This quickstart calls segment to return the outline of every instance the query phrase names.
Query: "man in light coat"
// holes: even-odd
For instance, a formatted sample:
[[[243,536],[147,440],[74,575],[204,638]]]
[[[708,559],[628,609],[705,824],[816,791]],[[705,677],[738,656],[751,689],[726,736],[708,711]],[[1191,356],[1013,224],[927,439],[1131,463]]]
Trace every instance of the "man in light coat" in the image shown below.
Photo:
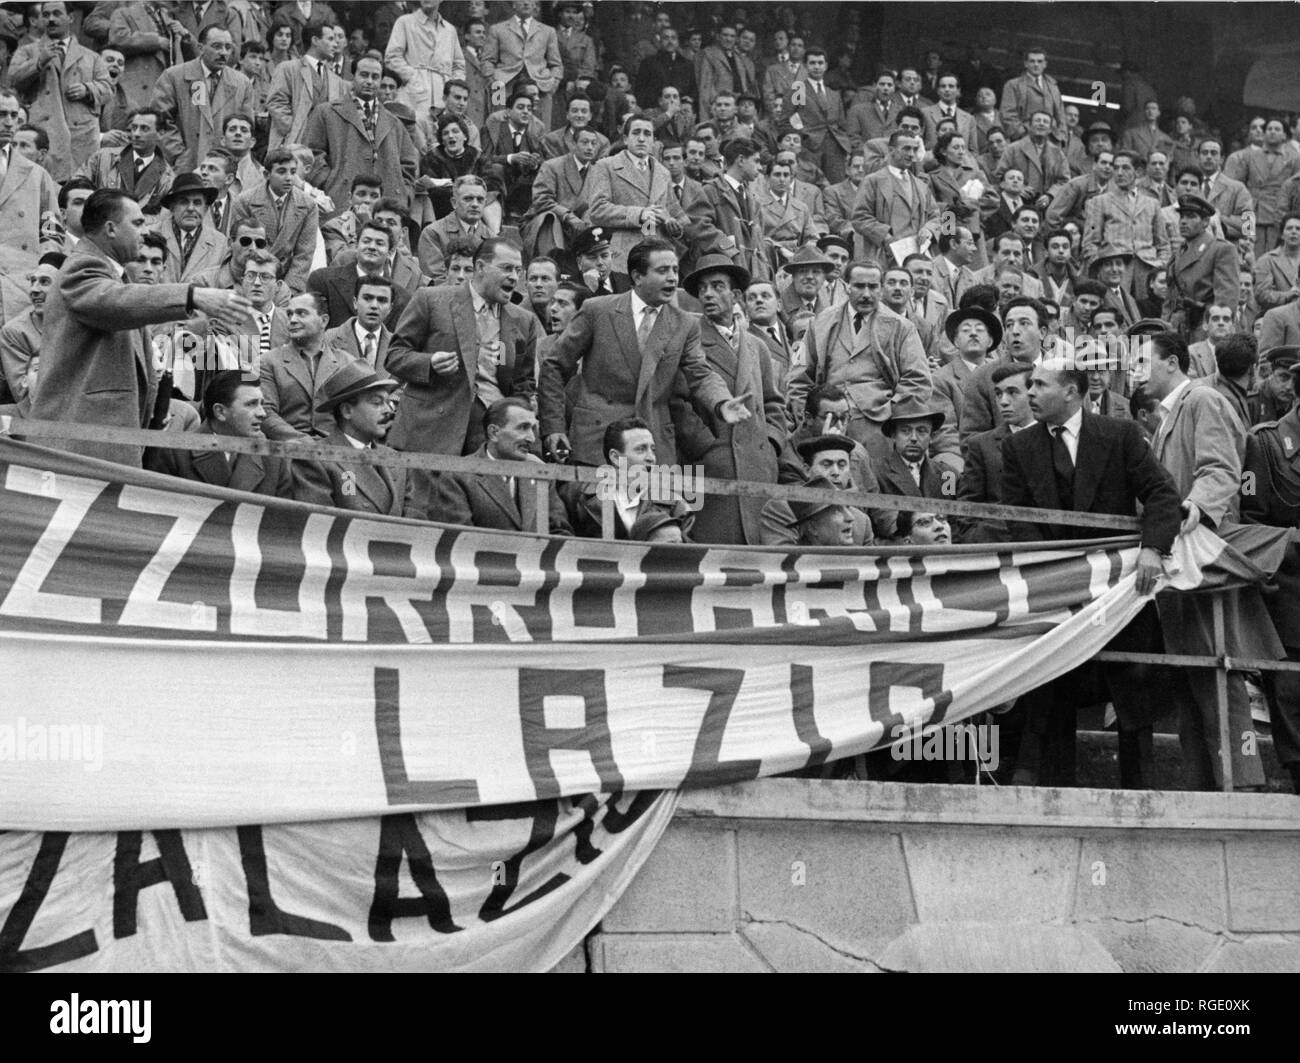
[[[7,159],[7,166],[0,180],[0,273],[21,275],[35,266],[43,250],[59,249],[57,239],[42,236],[42,220],[57,218],[59,189],[49,172],[31,161],[13,147],[13,139],[19,125],[20,104],[17,95],[11,91],[0,88],[0,151]],[[43,240],[48,240],[50,247],[42,247]]]
[[[466,78],[466,65],[456,28],[439,14],[441,0],[421,0],[419,11],[402,15],[395,21],[384,55],[383,65],[394,72],[401,82],[397,99],[408,106],[418,117],[427,114],[431,108],[443,106],[443,88],[446,80]]]
[[[535,83],[540,93],[533,111],[546,129],[550,130],[553,99],[565,72],[555,30],[537,19],[537,0],[512,0],[513,17],[488,27],[483,54],[483,64],[493,84],[504,84],[508,94],[522,76]]]
[[[193,46],[186,38],[188,34],[163,3],[131,1],[112,10],[109,22],[108,43],[125,57],[125,68],[119,81],[126,93],[129,107],[133,109],[150,106],[157,81],[165,68],[185,62],[185,45]]]
[[[305,53],[300,59],[283,62],[276,68],[267,102],[271,122],[268,149],[288,143],[301,143],[309,120],[317,104],[339,100],[347,93],[346,83],[329,67],[336,53],[336,44],[332,33],[326,25],[307,25],[302,30]]]
[[[854,229],[863,239],[870,254],[882,264],[901,264],[906,255],[918,251],[924,254],[939,232],[940,214],[928,182],[917,178],[911,169],[921,149],[921,138],[897,129],[889,138],[890,161],[888,165],[863,179],[853,211],[852,221]],[[893,245],[900,241],[916,245],[898,249],[903,253],[896,255]]]
[[[235,329],[252,316],[252,304],[238,293],[184,284],[138,285],[123,283],[126,264],[138,260],[145,221],[141,207],[120,190],[99,189],[88,198],[81,214],[84,237],[65,264],[48,301],[40,374],[32,408],[33,419],[140,429],[150,424],[157,386],[146,326],[184,320],[196,310]],[[140,467],[140,446],[63,440],[42,440],[42,445]]]
[[[163,139],[174,159],[174,169],[179,173],[194,170],[210,149],[221,144],[224,119],[236,114],[252,115],[254,110],[253,83],[232,66],[234,48],[229,31],[209,27],[202,32],[200,58],[166,69],[160,77],[155,89],[153,107],[168,118],[173,127]]]
[[[1060,90],[1055,79],[1045,73],[1047,62],[1045,50],[1040,46],[1032,45],[1024,51],[1024,74],[1007,82],[1003,87],[1000,110],[1002,127],[1009,141],[1013,141],[1027,133],[1031,114],[1043,110],[1052,118],[1053,136],[1064,142],[1067,127],[1065,112]]]

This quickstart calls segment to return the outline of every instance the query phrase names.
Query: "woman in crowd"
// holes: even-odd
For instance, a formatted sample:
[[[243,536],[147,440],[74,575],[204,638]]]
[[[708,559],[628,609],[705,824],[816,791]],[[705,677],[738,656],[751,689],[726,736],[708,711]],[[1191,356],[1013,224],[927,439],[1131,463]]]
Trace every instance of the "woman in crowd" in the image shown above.
[[[468,125],[457,115],[442,114],[436,124],[436,144],[421,160],[420,175],[416,183],[417,189],[428,194],[435,218],[442,218],[451,212],[451,190],[456,179],[467,174],[481,174],[481,154],[478,148],[470,146]]]

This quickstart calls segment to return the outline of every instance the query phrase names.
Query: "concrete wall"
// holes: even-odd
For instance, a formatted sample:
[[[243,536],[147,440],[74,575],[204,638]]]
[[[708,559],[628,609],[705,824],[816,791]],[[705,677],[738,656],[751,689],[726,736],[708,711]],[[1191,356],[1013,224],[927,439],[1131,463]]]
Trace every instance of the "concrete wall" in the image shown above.
[[[683,794],[677,818],[636,880],[586,943],[586,969],[600,971],[1300,971],[1300,798],[1291,796],[897,785],[770,779],[742,786]],[[563,968],[583,968],[576,955]]]

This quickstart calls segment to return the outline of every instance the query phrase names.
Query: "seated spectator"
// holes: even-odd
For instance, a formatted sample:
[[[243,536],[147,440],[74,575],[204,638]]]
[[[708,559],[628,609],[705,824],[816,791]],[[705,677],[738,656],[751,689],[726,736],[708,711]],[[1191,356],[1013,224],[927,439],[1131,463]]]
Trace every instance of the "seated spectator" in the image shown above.
[[[348,209],[321,223],[320,231],[324,242],[327,261],[336,265],[341,252],[348,251],[355,253],[357,236],[361,225],[370,218],[374,207],[382,197],[382,180],[375,174],[359,174],[352,180]]]
[[[853,546],[853,517],[849,507],[827,499],[815,502],[793,501],[789,503],[794,515],[798,536],[796,546]],[[820,490],[828,490],[831,485],[823,478],[813,478],[805,486]]]
[[[444,258],[447,247],[454,242],[468,242],[475,250],[483,240],[497,235],[496,230],[483,218],[488,196],[487,187],[483,179],[476,175],[466,175],[456,179],[452,189],[450,213],[425,227],[419,238],[417,252],[422,273],[430,278],[435,286],[445,279],[445,265]]]
[[[873,467],[882,492],[901,495],[917,495],[930,498],[951,498],[955,493],[955,487],[946,471],[941,472],[928,457],[932,437],[943,424],[944,414],[940,409],[910,399],[895,403],[889,417],[881,428],[890,445],[886,458],[874,460]]]
[[[964,463],[957,490],[957,500],[984,503],[1002,502],[1002,442],[1009,436],[1033,424],[1034,417],[1029,405],[1029,376],[1032,367],[1016,362],[995,367],[992,376],[993,388],[1002,422],[992,429],[969,435],[962,444]],[[964,517],[954,519],[962,542],[1004,543],[1008,537],[1006,525],[1002,520]]]
[[[0,403],[15,403],[21,416],[30,412],[32,389],[36,383],[45,312],[45,302],[65,257],[61,252],[47,252],[27,277],[27,290],[32,305],[0,326]]]
[[[934,545],[948,545],[952,543],[951,529],[948,519],[940,514],[928,512],[899,512],[899,534],[901,541],[906,544],[925,546]]]
[[[293,478],[289,462],[275,457],[215,450],[192,451],[167,448],[150,448],[146,467],[155,472],[240,491],[289,499],[293,494]],[[239,369],[215,373],[206,388],[202,406],[203,420],[195,430],[196,434],[258,439],[264,438],[262,428],[267,416],[258,382],[245,377]]]
[[[448,246],[446,254],[446,276],[438,286],[449,286],[454,287],[464,283],[472,276],[475,253],[475,247],[468,241],[458,241]],[[430,282],[430,286],[434,286],[434,282]]]
[[[161,200],[164,211],[160,214],[157,227],[168,241],[168,257],[164,283],[195,282],[197,275],[220,265],[228,250],[228,241],[210,224],[209,208],[216,198],[216,190],[207,186],[196,173],[184,173],[176,177],[169,191]]]
[[[608,232],[602,226],[594,226],[579,233],[571,243],[571,250],[579,278],[587,287],[592,295],[605,295],[622,294],[632,287],[627,274],[614,272],[612,246]]]
[[[97,188],[122,188],[140,204],[146,214],[158,214],[174,178],[174,172],[159,149],[162,117],[156,110],[145,108],[132,111],[127,121],[128,146],[101,148],[88,158],[74,176],[87,178]]]
[[[686,533],[684,520],[664,510],[650,509],[638,517],[629,534],[631,540],[660,544],[665,543],[685,543],[690,541]]]
[[[287,309],[289,342],[278,348],[261,364],[260,377],[266,413],[263,429],[268,438],[282,440],[328,435],[333,429],[333,419],[328,412],[318,409],[316,404],[320,387],[330,376],[350,360],[323,341],[326,327],[325,299],[315,292],[309,291],[292,297]]]
[[[421,158],[420,171],[415,187],[428,195],[435,219],[445,218],[452,210],[452,189],[457,179],[468,174],[482,176],[483,164],[480,150],[471,144],[468,122],[462,117],[445,113],[437,121],[435,128],[436,142]]]
[[[359,231],[356,259],[313,271],[308,278],[307,290],[322,295],[327,306],[329,327],[337,327],[345,322],[353,313],[358,278],[369,275],[390,276],[393,239],[392,230],[376,218],[364,223]],[[406,291],[394,285],[393,306],[387,323],[392,329],[410,299]]]
[[[537,526],[535,481],[522,481],[514,476],[450,472],[435,475],[427,519],[449,524],[508,531],[534,532]],[[532,452],[537,444],[538,421],[528,400],[516,397],[506,397],[493,402],[482,415],[482,431],[485,441],[471,456],[482,459],[543,464]],[[550,535],[573,535],[554,482],[549,482],[548,520]]]
[[[805,474],[798,478],[783,476],[782,482],[808,485],[816,481],[825,482],[836,490],[874,492],[880,490],[862,446],[842,434],[804,436],[794,447],[799,469]],[[764,503],[761,513],[762,545],[769,546],[795,545],[799,536],[795,504],[783,499],[769,499]],[[856,507],[848,507],[852,526],[851,541],[853,545],[869,545],[877,539],[871,515]],[[888,527],[891,533],[896,523],[891,511],[872,511],[872,514],[889,513]],[[782,473],[790,472],[793,463],[787,460]]]
[[[382,445],[395,417],[394,393],[402,385],[363,362],[352,360],[334,372],[322,385],[317,406],[318,412],[333,414],[334,428],[324,439],[325,444],[345,448],[368,449],[389,455],[397,453]],[[301,501],[363,513],[393,516],[414,515],[405,508],[409,497],[407,469],[396,466],[357,464],[329,461],[299,462],[296,471],[295,497]]]
[[[341,325],[325,332],[325,342],[351,358],[360,360],[377,372],[383,373],[392,334],[384,323],[390,314],[394,295],[394,286],[389,279],[375,275],[358,277],[353,316]]]

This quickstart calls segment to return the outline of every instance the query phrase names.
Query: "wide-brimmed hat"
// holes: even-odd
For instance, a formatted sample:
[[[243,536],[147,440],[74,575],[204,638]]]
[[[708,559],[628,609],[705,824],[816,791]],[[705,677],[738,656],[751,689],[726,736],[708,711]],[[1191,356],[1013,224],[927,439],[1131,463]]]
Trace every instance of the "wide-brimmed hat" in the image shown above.
[[[828,273],[836,269],[835,264],[820,251],[803,245],[795,254],[790,261],[786,262],[783,267],[788,272],[792,272],[797,269],[807,267],[817,267]]]
[[[1103,263],[1109,260],[1118,258],[1126,261],[1134,258],[1133,252],[1126,251],[1112,244],[1102,246],[1092,263],[1090,272],[1094,275]]]
[[[846,504],[829,497],[816,501],[808,501],[790,500],[789,505],[794,516],[796,524],[803,524],[825,511],[833,508],[846,506]],[[802,486],[819,489],[829,492],[837,490],[834,484],[824,477],[818,476],[807,480]]]
[[[851,455],[857,445],[853,439],[847,436],[832,434],[824,434],[802,440],[796,444],[795,448],[801,459],[806,463],[811,461],[817,454],[832,450],[839,450]]]
[[[981,307],[972,305],[952,311],[947,316],[944,323],[944,330],[949,342],[955,343],[955,335],[959,326],[966,320],[977,320],[985,325],[991,338],[990,350],[998,347],[1002,341],[1003,327],[996,315]]]
[[[330,412],[340,404],[370,390],[381,389],[393,390],[400,387],[400,382],[370,369],[364,362],[355,361],[338,368],[322,385],[316,408],[323,412]]]
[[[175,178],[166,196],[161,199],[161,205],[169,209],[176,198],[182,195],[198,192],[204,195],[206,203],[210,206],[218,196],[217,190],[206,185],[197,173],[182,173]]]
[[[945,413],[937,407],[923,403],[916,399],[909,397],[893,404],[890,416],[881,426],[882,433],[888,436],[892,435],[897,424],[904,421],[926,419],[930,420],[933,430],[937,431],[944,423]]]
[[[682,286],[687,293],[694,297],[698,297],[698,287],[704,275],[711,273],[724,272],[730,277],[735,287],[743,291],[750,283],[751,277],[748,271],[734,262],[726,255],[716,253],[703,256],[696,267],[682,282]]]

